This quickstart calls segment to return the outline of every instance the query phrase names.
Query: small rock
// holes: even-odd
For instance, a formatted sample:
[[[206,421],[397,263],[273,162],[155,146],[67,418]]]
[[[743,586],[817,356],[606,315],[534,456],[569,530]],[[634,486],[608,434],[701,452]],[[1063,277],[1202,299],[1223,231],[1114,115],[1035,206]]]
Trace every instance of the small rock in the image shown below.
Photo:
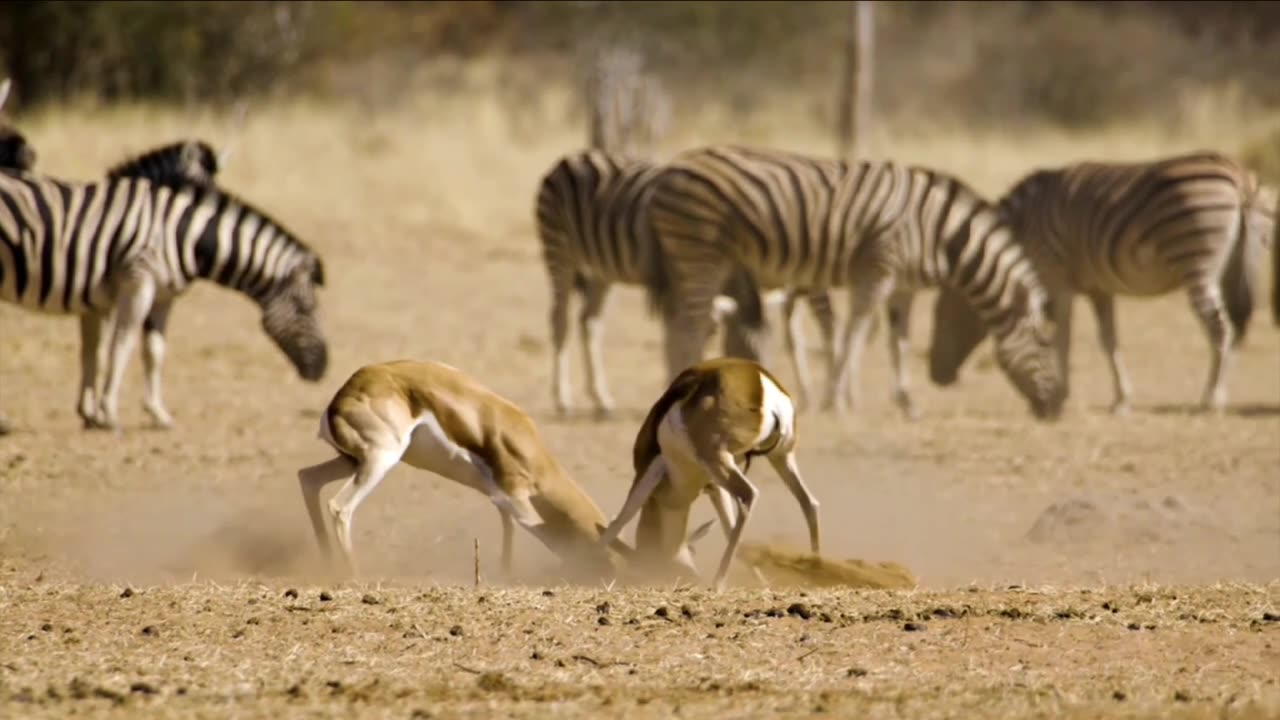
[[[1189,693],[1183,690],[1179,690],[1174,693],[1174,700],[1178,702],[1190,702],[1192,698]]]
[[[464,633],[463,628],[459,625],[453,625],[449,630],[449,635],[456,637],[461,637]]]
[[[851,667],[846,670],[846,677],[866,677],[870,672],[864,668],[858,667]]]
[[[925,623],[912,622],[908,622],[903,625],[903,631],[911,632],[924,631],[926,627]]]
[[[40,629],[45,632],[52,631],[53,627],[52,623],[45,623],[41,625]]]
[[[540,660],[544,658],[544,656],[539,650],[534,650],[531,655],[531,659],[536,660]]]
[[[129,689],[131,693],[150,695],[158,694],[158,690],[153,686],[148,683],[140,681],[131,684]]]
[[[159,635],[159,631],[154,625],[149,625],[142,628],[141,633],[142,635],[150,637],[154,637]]]
[[[119,598],[127,599],[133,597],[134,591],[130,588],[126,587],[124,591],[120,594]]]
[[[1127,629],[1133,631],[1141,630],[1141,626],[1136,622],[1132,622],[1127,625]]]
[[[602,615],[597,618],[598,625],[605,626],[611,625],[611,619],[607,616]]]
[[[1265,622],[1280,622],[1280,614],[1269,612],[1264,612],[1261,619]]]
[[[287,695],[292,698],[298,698],[303,696],[303,690],[300,684],[295,683],[286,690]]]
[[[380,600],[372,594],[363,594],[361,601],[362,603],[368,605],[376,605],[380,604]]]
[[[1124,702],[1127,698],[1127,694],[1121,690],[1117,690],[1113,692],[1112,697],[1115,701],[1120,702]]]
[[[512,690],[514,686],[502,673],[496,672],[483,672],[477,680],[477,684],[480,689],[489,692],[503,692]]]
[[[808,606],[802,603],[792,603],[787,609],[787,614],[790,615],[799,617],[804,620],[808,620],[814,615]]]
[[[692,620],[696,615],[696,613],[689,605],[685,604],[681,606],[681,614],[684,618],[688,620]]]
[[[595,609],[598,614],[605,615],[609,613],[611,609],[611,605],[608,601],[604,601],[596,606]]]
[[[665,606],[660,606],[654,611],[654,615],[661,618],[665,619],[669,619],[669,609]]]
[[[297,599],[299,595],[297,589],[290,588],[283,593],[283,597],[290,599]]]
[[[542,596],[547,597],[552,597],[555,595],[554,591],[553,591],[549,589],[542,591]]]
[[[333,600],[333,596],[327,591],[322,591],[319,595],[319,600],[322,602],[328,602]]]

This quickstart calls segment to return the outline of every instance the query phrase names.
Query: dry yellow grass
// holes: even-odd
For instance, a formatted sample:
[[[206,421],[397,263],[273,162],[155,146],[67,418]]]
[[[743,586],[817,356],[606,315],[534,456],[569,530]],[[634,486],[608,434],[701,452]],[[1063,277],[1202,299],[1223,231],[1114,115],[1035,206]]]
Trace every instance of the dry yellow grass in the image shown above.
[[[252,304],[217,287],[199,286],[175,307],[165,382],[177,429],[151,432],[140,406],[140,362],[135,358],[125,381],[122,437],[81,432],[75,413],[77,323],[0,306],[0,405],[21,430],[0,442],[0,713],[28,717],[225,714],[295,717],[359,712],[373,716],[604,715],[721,717],[770,713],[851,716],[1275,717],[1276,681],[1280,561],[1280,334],[1260,315],[1231,372],[1231,409],[1222,419],[1190,414],[1208,368],[1205,341],[1182,296],[1119,303],[1120,338],[1137,391],[1132,418],[1109,416],[1110,383],[1088,320],[1076,324],[1073,399],[1061,423],[1038,425],[982,351],[957,388],[942,391],[922,381],[931,292],[915,305],[911,370],[926,417],[914,424],[901,421],[889,397],[887,352],[869,351],[862,381],[866,404],[851,418],[801,416],[800,462],[821,504],[827,557],[899,564],[920,584],[916,590],[862,591],[607,589],[555,587],[550,555],[521,535],[514,588],[490,576],[497,559],[498,517],[482,496],[402,467],[363,506],[354,531],[367,582],[324,586],[293,473],[329,454],[315,438],[318,411],[348,374],[362,364],[402,357],[432,358],[463,368],[530,411],[568,470],[611,515],[630,486],[630,446],[644,413],[663,386],[659,331],[636,289],[619,289],[608,314],[606,363],[621,410],[615,420],[555,419],[551,411],[546,286],[532,224],[534,193],[542,173],[583,134],[564,122],[566,92],[512,117],[485,87],[482,67],[462,95],[411,97],[384,114],[304,102],[254,107],[222,182],[280,220],[323,254],[329,273],[321,310],[332,344],[330,374],[318,385],[303,384],[260,331]],[[948,132],[907,136],[882,127],[880,151],[950,169],[993,194],[1036,165],[1087,156],[1144,157],[1201,146],[1229,151],[1234,118],[1221,131],[1178,137],[1139,128],[1098,136]],[[223,118],[133,107],[55,111],[21,119],[47,173],[91,179],[125,153],[185,135],[226,143]],[[1136,535],[1103,523],[1037,541],[1026,535],[1047,506],[1078,496],[1108,506],[1177,496],[1187,511]],[[717,138],[823,152],[828,144],[804,117],[778,116],[745,128],[701,112],[663,150]],[[763,496],[746,534],[752,542],[795,542],[803,526],[798,509],[766,467],[753,473]],[[470,582],[472,539],[479,538],[487,587],[478,592],[449,586]],[[698,554],[704,565],[723,548],[715,532]],[[786,611],[795,602],[814,609],[808,622]],[[612,625],[600,625],[596,606],[608,600]],[[120,599],[125,582],[143,591]],[[693,522],[712,514],[699,503]]]

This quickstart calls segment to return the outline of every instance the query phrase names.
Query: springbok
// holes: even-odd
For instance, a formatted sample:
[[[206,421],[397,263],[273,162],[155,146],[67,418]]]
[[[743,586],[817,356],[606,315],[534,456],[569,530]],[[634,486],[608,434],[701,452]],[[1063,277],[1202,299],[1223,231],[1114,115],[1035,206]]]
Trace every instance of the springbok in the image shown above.
[[[633,449],[634,481],[622,508],[600,538],[605,546],[617,541],[618,533],[639,513],[635,550],[637,563],[670,562],[697,575],[689,545],[681,543],[691,506],[702,492],[707,492],[729,539],[714,580],[715,589],[721,589],[759,491],[745,475],[752,457],[764,455],[799,503],[808,526],[811,552],[820,553],[818,502],[801,479],[795,452],[797,433],[795,405],[779,381],[757,362],[725,357],[699,363],[681,372],[652,407],[637,436]]]

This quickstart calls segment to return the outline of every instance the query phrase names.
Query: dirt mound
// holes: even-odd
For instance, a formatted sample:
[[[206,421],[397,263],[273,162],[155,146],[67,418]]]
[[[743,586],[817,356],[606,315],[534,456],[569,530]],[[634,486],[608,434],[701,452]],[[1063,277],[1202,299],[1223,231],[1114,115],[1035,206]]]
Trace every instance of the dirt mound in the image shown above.
[[[890,562],[871,563],[858,559],[834,559],[773,545],[743,542],[738,551],[737,559],[740,564],[750,569],[752,578],[756,584],[762,582],[769,587],[844,587],[874,589],[906,589],[916,587],[917,581],[913,574],[903,566]]]
[[[1169,543],[1225,533],[1209,515],[1174,496],[1166,496],[1158,501],[1142,498],[1110,502],[1100,499],[1078,497],[1052,504],[1041,513],[1027,533],[1027,538],[1037,543],[1056,542],[1084,543],[1116,541]]]

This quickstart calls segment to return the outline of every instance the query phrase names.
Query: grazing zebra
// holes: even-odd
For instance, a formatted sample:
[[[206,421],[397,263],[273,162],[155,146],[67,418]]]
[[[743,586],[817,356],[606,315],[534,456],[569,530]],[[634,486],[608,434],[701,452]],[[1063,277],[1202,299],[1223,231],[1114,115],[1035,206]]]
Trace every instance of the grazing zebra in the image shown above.
[[[1000,204],[1048,291],[1058,330],[1057,349],[1067,389],[1072,307],[1076,293],[1088,296],[1097,322],[1100,343],[1110,365],[1114,390],[1113,413],[1129,411],[1132,387],[1118,351],[1114,301],[1116,295],[1152,297],[1183,289],[1210,342],[1211,362],[1201,401],[1202,410],[1221,411],[1227,400],[1226,381],[1233,341],[1243,337],[1257,292],[1251,281],[1263,262],[1259,256],[1267,243],[1265,226],[1274,220],[1255,177],[1226,157],[1212,152],[1194,152],[1150,162],[1126,163],[1087,162],[1029,173],[1009,190]],[[934,337],[930,352],[931,377],[940,385],[954,382],[959,367],[983,337],[986,329],[962,299],[941,294],[936,303]]]
[[[652,288],[662,283],[660,249],[649,233],[645,209],[653,182],[662,168],[656,163],[597,149],[588,149],[563,156],[542,179],[536,202],[536,223],[552,291],[550,319],[553,350],[552,395],[558,412],[566,413],[571,405],[568,365],[569,301],[575,290],[583,299],[578,323],[589,390],[599,416],[608,415],[615,407],[605,379],[602,353],[603,317],[609,290],[614,283]],[[740,356],[747,352],[734,318],[739,304],[760,302],[752,287],[735,279],[728,284],[711,311],[712,322],[725,322],[725,355]],[[815,315],[833,320],[828,296],[824,293],[806,296]],[[791,353],[803,390],[809,389],[802,359],[797,351]],[[789,351],[800,346],[787,336]],[[830,350],[831,335],[824,332]]]
[[[173,423],[160,398],[158,370],[164,348],[162,334],[173,301],[197,279],[207,279],[250,296],[263,309],[262,326],[306,381],[319,380],[327,366],[327,347],[316,316],[316,288],[323,285],[322,259],[275,221],[243,201],[212,185],[154,183],[144,178],[119,177],[91,183],[66,182],[44,177],[0,172],[0,299],[37,312],[80,315],[82,339],[82,372],[78,412],[87,427],[118,428],[118,397],[124,369],[140,328],[150,327],[143,349],[147,373],[144,406],[161,427]],[[105,384],[100,399],[94,397],[99,347],[110,347]],[[115,314],[109,345],[103,329]]]
[[[709,331],[707,310],[716,292],[736,266],[748,269],[752,282],[762,289],[790,286],[819,289],[850,286],[850,308],[840,354],[826,398],[826,408],[842,410],[850,374],[855,377],[875,307],[897,301],[915,288],[938,285],[952,286],[978,306],[982,319],[995,329],[998,362],[1039,419],[1056,417],[1061,407],[1061,379],[1052,349],[1052,327],[1044,315],[1046,294],[1031,265],[994,208],[959,180],[931,170],[883,162],[848,162],[810,158],[781,151],[717,145],[686,152],[669,163],[656,181],[650,206],[653,229],[662,247],[668,277],[654,301],[665,305],[667,366],[672,375],[700,360]],[[907,416],[915,416],[903,369],[901,348],[905,345],[905,313],[891,312],[890,348],[896,372],[895,397]],[[749,327],[760,327],[764,319],[743,314]]]

